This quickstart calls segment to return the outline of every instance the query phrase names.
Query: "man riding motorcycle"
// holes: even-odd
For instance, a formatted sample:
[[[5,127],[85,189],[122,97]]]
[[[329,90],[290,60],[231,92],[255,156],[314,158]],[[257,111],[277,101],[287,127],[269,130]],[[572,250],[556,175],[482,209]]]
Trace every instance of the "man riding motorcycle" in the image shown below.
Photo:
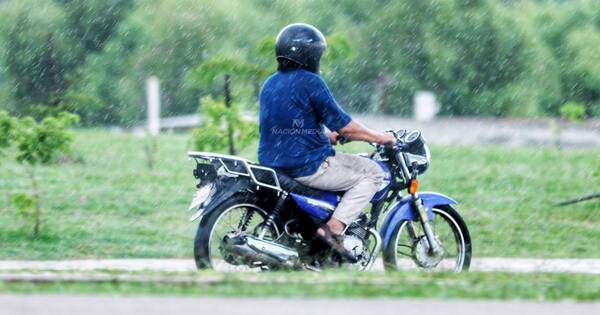
[[[344,192],[332,218],[317,230],[316,235],[342,255],[352,258],[352,254],[343,247],[343,235],[346,227],[357,218],[377,191],[383,180],[384,174],[377,162],[367,158],[335,151],[332,145],[337,143],[338,134],[349,140],[367,141],[384,145],[396,142],[394,135],[376,133],[350,117],[337,103],[326,84],[319,74],[320,60],[327,47],[325,38],[319,30],[310,25],[298,23],[286,26],[279,33],[276,40],[276,57],[279,69],[264,82],[260,94],[260,139],[258,153],[259,163],[274,168],[287,174],[304,185],[320,190]]]

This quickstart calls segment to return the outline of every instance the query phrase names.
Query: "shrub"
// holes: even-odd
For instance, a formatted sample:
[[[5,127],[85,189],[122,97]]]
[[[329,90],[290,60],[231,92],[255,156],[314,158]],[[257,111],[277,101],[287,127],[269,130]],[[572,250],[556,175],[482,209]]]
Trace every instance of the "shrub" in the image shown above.
[[[24,166],[30,180],[31,188],[31,194],[20,193],[13,196],[13,202],[18,214],[29,220],[33,220],[33,236],[37,237],[40,233],[42,218],[42,206],[40,193],[37,176],[37,166],[53,164],[57,162],[60,153],[69,151],[72,140],[72,136],[66,129],[78,121],[78,116],[63,112],[54,116],[50,116],[45,118],[40,122],[35,121],[32,117],[27,117],[20,119],[13,119],[14,128],[9,139],[13,141],[17,150],[16,160]]]
[[[573,102],[569,102],[560,107],[559,111],[562,118],[565,119],[572,121],[581,121],[585,119],[586,111],[586,107],[583,105],[579,103]]]

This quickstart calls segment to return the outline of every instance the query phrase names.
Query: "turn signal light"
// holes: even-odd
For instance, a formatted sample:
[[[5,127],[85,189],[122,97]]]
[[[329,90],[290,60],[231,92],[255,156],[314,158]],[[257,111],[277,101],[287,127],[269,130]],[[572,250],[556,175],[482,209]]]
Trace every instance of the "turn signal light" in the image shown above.
[[[418,189],[419,183],[417,179],[412,179],[410,183],[409,189],[409,193],[411,194],[415,194],[416,193]]]

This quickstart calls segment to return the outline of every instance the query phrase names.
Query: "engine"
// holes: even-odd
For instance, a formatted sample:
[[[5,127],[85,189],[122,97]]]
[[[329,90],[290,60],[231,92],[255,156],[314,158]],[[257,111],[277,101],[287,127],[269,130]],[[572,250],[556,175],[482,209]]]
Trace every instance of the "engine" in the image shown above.
[[[365,246],[365,242],[368,238],[368,231],[362,226],[367,220],[366,216],[363,213],[359,218],[349,226],[345,234],[344,243],[344,247],[349,251],[355,255],[358,259],[360,261],[367,256],[367,249]]]

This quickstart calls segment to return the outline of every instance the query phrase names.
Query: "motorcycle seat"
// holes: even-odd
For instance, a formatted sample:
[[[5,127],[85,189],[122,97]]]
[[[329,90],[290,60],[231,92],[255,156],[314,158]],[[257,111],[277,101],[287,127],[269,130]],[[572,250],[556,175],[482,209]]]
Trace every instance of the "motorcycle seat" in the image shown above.
[[[277,172],[277,176],[281,187],[286,191],[297,194],[312,197],[318,197],[322,195],[323,191],[309,187],[297,181],[292,178],[281,172]]]
[[[311,197],[318,197],[322,196],[326,192],[316,189],[312,188],[301,183],[297,181],[283,172],[278,170],[274,169],[281,188],[288,192]],[[254,170],[254,174],[258,180],[263,181],[268,183],[273,181],[272,173],[268,172]],[[337,194],[343,194],[343,192],[334,192]],[[259,165],[263,167],[267,166]]]

